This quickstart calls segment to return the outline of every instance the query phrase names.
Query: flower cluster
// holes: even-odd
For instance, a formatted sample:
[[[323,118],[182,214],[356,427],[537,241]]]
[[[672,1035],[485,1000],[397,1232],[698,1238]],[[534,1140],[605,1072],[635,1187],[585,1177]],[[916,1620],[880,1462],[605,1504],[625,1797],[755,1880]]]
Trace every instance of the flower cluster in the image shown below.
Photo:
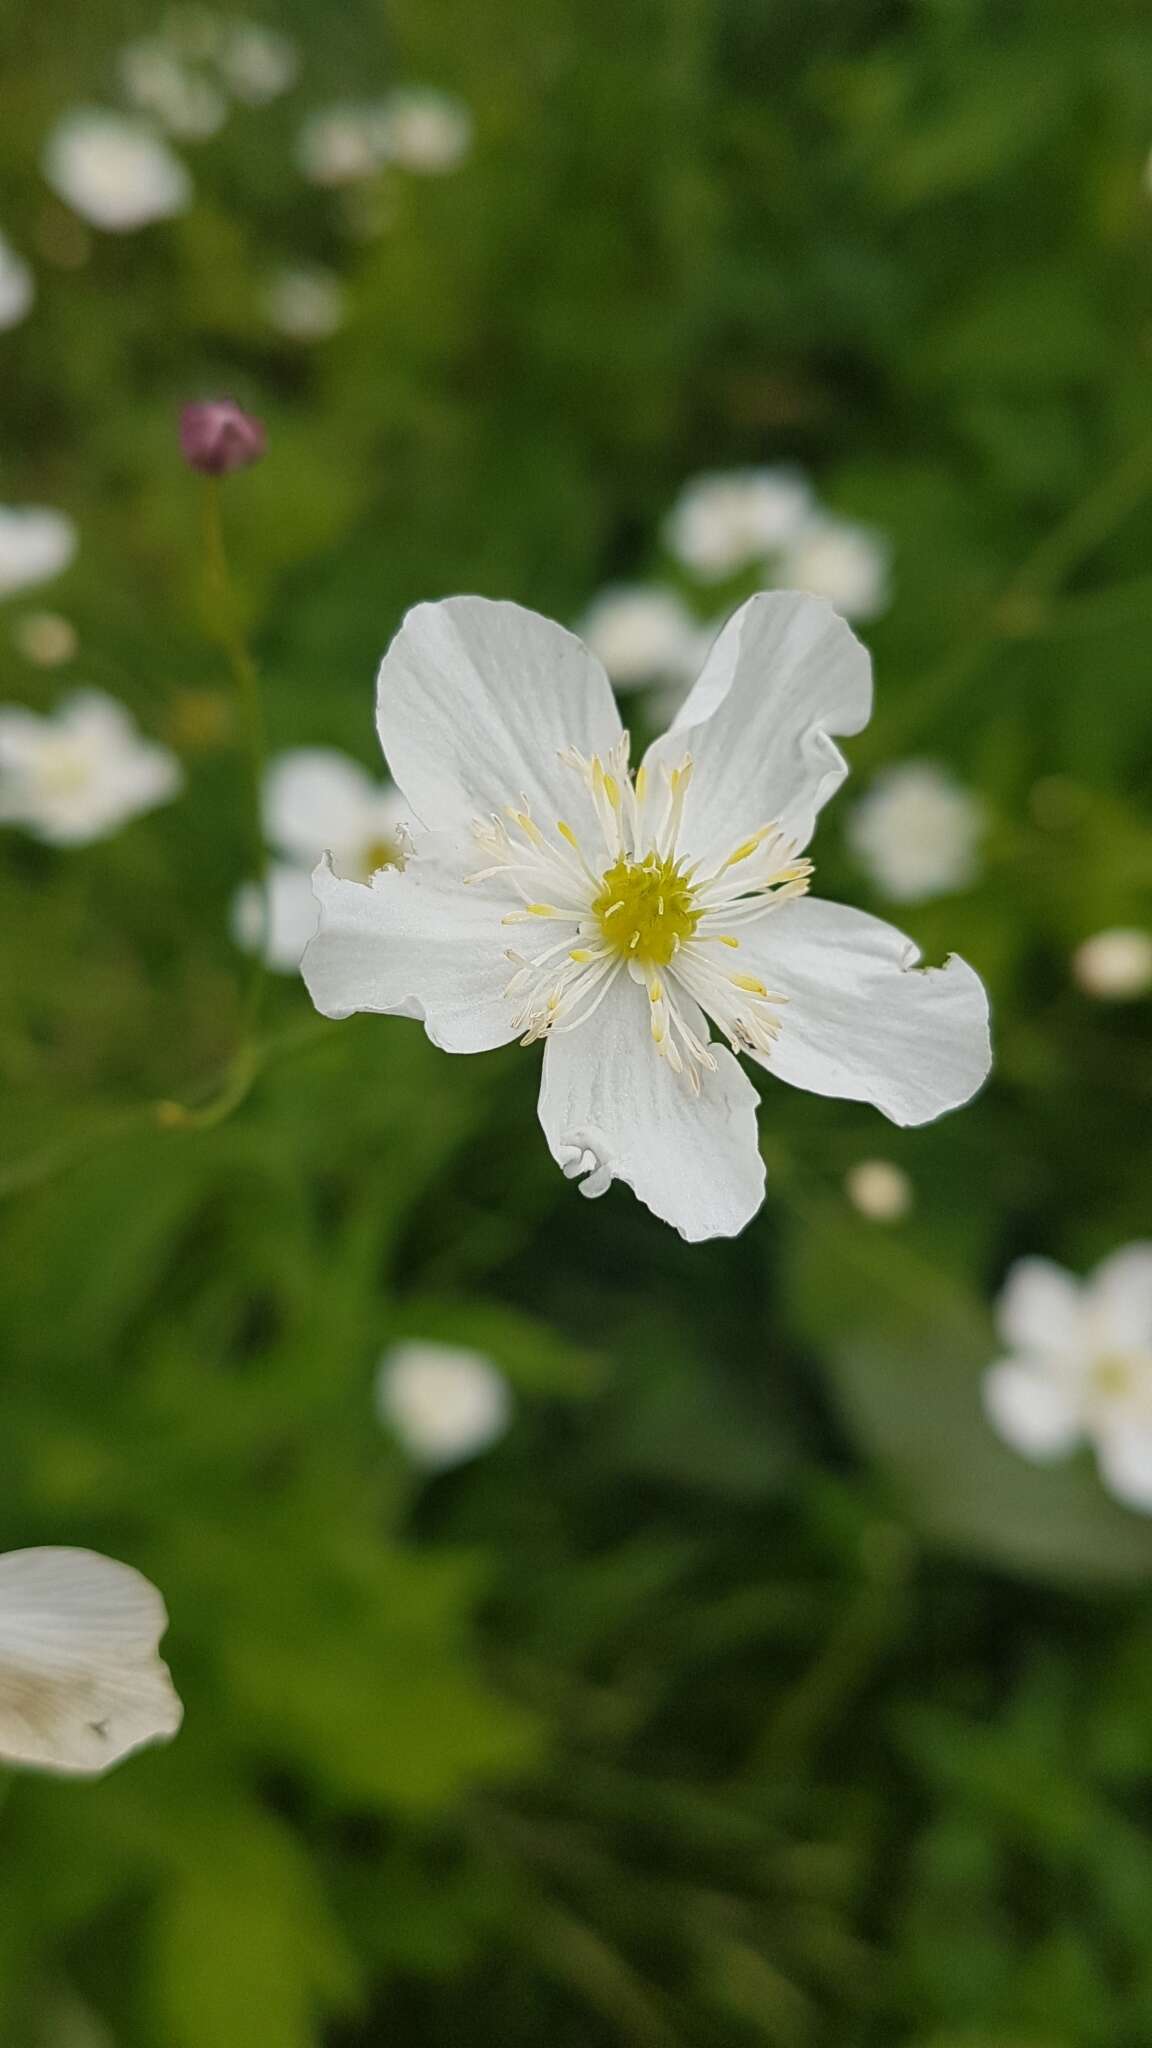
[[[473,122],[468,108],[454,96],[425,87],[398,88],[378,100],[342,103],[311,113],[298,136],[297,155],[300,168],[308,181],[325,186],[350,185],[371,178],[389,165],[416,175],[438,176],[455,170],[466,157],[472,144]]]

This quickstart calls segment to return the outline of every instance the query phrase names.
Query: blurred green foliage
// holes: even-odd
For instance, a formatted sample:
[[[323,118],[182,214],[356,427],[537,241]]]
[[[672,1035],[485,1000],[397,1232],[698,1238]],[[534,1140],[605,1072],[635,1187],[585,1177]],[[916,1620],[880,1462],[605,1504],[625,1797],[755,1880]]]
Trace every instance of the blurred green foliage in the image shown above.
[[[997,1445],[979,1414],[990,1296],[1013,1255],[1040,1249],[1077,1267],[1149,1229],[1149,1008],[1093,1005],[1069,983],[1068,949],[1094,929],[1149,921],[1152,552],[1152,21],[1136,0],[564,0],[356,0],[277,13],[306,54],[294,93],[195,148],[196,209],[140,236],[86,236],[45,191],[35,164],[60,110],[108,94],[117,44],[156,15],[112,0],[8,0],[1,17],[0,221],[41,274],[35,317],[3,338],[1,495],[65,505],[83,530],[77,565],[51,593],[81,636],[72,670],[46,675],[0,637],[4,693],[45,709],[74,678],[114,690],[186,759],[184,800],[84,853],[57,854],[7,834],[0,1064],[5,1087],[1,1546],[80,1541],[134,1561],[165,1589],[186,1728],[95,1786],[12,1778],[0,1809],[0,2036],[5,2048],[364,2048],[370,2042],[607,2048],[1139,2048],[1152,2037],[1152,1525],[1108,1503],[1087,1460],[1041,1472]],[[471,588],[574,618],[602,580],[648,569],[662,512],[695,469],[760,459],[803,462],[831,503],[892,535],[896,601],[874,630],[879,712],[852,755],[863,770],[927,749],[980,791],[992,821],[980,882],[903,918],[931,959],[963,951],[994,991],[998,1069],[980,1102],[937,1128],[898,1134],[863,1110],[764,1086],[770,1203],[741,1242],[687,1249],[619,1190],[588,1206],[556,1175],[533,1123],[534,1060],[518,1051],[450,1061],[402,1021],[320,1025],[296,985],[277,986],[251,1092],[216,1128],[155,1130],[141,1104],[210,1096],[238,1043],[242,978],[226,915],[247,855],[228,683],[200,629],[194,492],[174,453],[177,404],[222,387],[266,416],[272,453],[226,499],[277,746],[330,741],[372,761],[372,665],[409,601]],[[400,80],[457,90],[476,113],[476,152],[453,178],[396,181],[375,238],[350,237],[338,199],[304,185],[290,155],[305,110]],[[513,1432],[486,1460],[429,1484],[410,1471],[371,1413],[374,1361],[398,1332],[479,1344],[518,1390]],[[311,354],[269,336],[259,292],[280,260],[331,263],[352,294],[345,330]],[[839,1192],[846,1167],[880,1150],[912,1174],[918,1203],[898,1228],[865,1222]],[[831,816],[815,844],[822,889],[868,901]]]

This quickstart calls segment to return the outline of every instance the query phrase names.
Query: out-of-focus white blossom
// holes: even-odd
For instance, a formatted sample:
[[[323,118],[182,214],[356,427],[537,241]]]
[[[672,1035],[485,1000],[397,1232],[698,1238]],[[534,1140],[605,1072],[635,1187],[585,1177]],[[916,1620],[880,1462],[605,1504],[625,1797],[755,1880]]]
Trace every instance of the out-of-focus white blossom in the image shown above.
[[[414,1461],[431,1469],[446,1469],[478,1454],[506,1432],[513,1407],[507,1380],[487,1356],[469,1348],[412,1340],[394,1345],[381,1360],[375,1384],[378,1417],[391,1429]]]
[[[76,552],[77,536],[73,522],[64,514],[52,508],[32,506],[0,507],[0,600],[49,580],[68,567]]]
[[[78,650],[78,636],[71,622],[61,615],[46,611],[24,613],[14,623],[12,633],[13,642],[22,656],[36,667],[54,668],[65,664],[74,658]]]
[[[1104,1484],[1117,1499],[1144,1512],[1152,1512],[1152,1242],[1137,1242],[1109,1256],[1084,1281],[1044,1258],[1024,1258],[1011,1268],[997,1306],[998,1327],[1007,1352],[985,1375],[984,1394],[988,1416],[1003,1438],[1025,1456],[1041,1463],[1059,1459],[1086,1439],[1094,1448]]]
[[[378,134],[379,110],[377,106],[347,102],[313,112],[305,121],[297,137],[296,154],[301,170],[310,181],[323,186],[341,186],[369,178],[379,169],[381,159]]]
[[[183,1708],[157,1648],[169,1620],[157,1588],[131,1567],[88,1550],[37,1547],[0,1555],[0,1759],[71,1776],[97,1776],[141,1746],[173,1737],[181,1724]]]
[[[855,522],[822,515],[806,523],[784,548],[775,575],[782,586],[800,589],[827,598],[846,619],[864,621],[878,616],[888,604],[890,551],[886,539],[875,530]]]
[[[299,53],[293,41],[280,31],[255,22],[235,21],[226,24],[216,59],[223,78],[234,97],[251,105],[264,105],[283,94],[295,83],[300,67]]]
[[[334,273],[318,268],[294,268],[281,271],[268,285],[264,296],[268,318],[277,330],[293,340],[312,342],[326,339],[338,330],[345,316],[346,296],[343,284]]]
[[[334,749],[308,748],[286,751],[268,764],[263,791],[264,832],[276,855],[268,877],[265,959],[276,972],[297,972],[304,949],[318,927],[318,908],[312,885],[312,870],[325,854],[331,855],[335,871],[347,880],[365,883],[381,868],[403,864],[405,846],[405,806],[391,783],[377,781],[357,762]],[[262,891],[252,882],[240,889],[233,905],[233,934],[247,951],[258,948],[265,915]]]
[[[860,1214],[875,1222],[891,1222],[899,1220],[908,1213],[913,1201],[913,1185],[906,1172],[894,1162],[880,1158],[861,1160],[846,1173],[844,1184],[847,1197]]]
[[[1075,979],[1084,992],[1097,999],[1118,1001],[1138,999],[1152,989],[1152,933],[1138,928],[1113,928],[1098,932],[1081,943],[1074,953],[1072,963]]]
[[[143,739],[125,708],[102,692],[80,691],[65,700],[52,717],[45,717],[18,706],[0,709],[0,822],[19,825],[46,842],[60,846],[81,845],[107,836],[131,818],[170,799],[182,784],[179,762],[167,749]]]
[[[700,626],[678,592],[666,586],[637,584],[609,586],[592,601],[579,628],[581,637],[603,663],[616,689],[627,690],[656,682],[689,681],[699,669]]]
[[[980,805],[939,765],[930,761],[908,761],[883,772],[849,815],[846,834],[853,850],[876,886],[895,900],[912,902],[963,889],[974,879],[978,868],[977,850],[983,826]]]
[[[205,77],[185,63],[166,42],[156,36],[131,42],[122,49],[116,64],[123,93],[140,112],[152,116],[171,134],[185,140],[204,140],[220,130],[228,109],[224,98]]]
[[[0,234],[0,331],[12,328],[24,319],[34,303],[35,295],[35,284],[31,268]]]
[[[809,485],[799,472],[783,466],[754,468],[704,474],[685,485],[665,523],[665,541],[672,554],[696,576],[706,581],[720,581],[768,558],[789,545],[810,517],[813,501]]]
[[[397,89],[386,97],[377,110],[375,134],[380,158],[415,174],[440,175],[455,170],[467,155],[472,145],[473,121],[469,108],[457,97],[427,87]]]
[[[158,220],[184,212],[192,202],[193,190],[189,172],[160,136],[141,120],[93,108],[78,108],[64,115],[48,137],[42,158],[45,178],[63,200],[92,225],[109,232],[131,232]]]

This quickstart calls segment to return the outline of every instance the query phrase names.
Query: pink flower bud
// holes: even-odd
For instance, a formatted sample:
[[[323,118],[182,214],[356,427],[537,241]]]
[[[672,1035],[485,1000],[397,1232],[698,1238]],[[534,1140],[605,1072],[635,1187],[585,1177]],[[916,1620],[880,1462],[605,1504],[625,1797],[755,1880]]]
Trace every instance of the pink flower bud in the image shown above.
[[[232,399],[220,399],[187,404],[182,410],[180,428],[181,449],[185,460],[192,468],[209,475],[225,475],[256,462],[265,453],[266,439],[263,422],[247,413]]]

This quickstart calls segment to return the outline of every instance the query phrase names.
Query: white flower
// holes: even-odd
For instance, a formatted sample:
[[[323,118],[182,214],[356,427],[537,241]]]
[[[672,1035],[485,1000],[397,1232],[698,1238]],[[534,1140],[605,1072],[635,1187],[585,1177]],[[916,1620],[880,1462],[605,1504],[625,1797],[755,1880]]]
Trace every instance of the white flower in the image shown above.
[[[336,874],[352,882],[366,883],[379,868],[402,862],[405,848],[404,804],[391,784],[376,781],[360,764],[336,750],[308,748],[288,751],[270,762],[263,787],[264,835],[280,857],[272,866],[268,879],[268,928],[264,952],[269,966],[280,972],[297,972],[305,946],[315,933],[319,916],[311,876],[316,861],[328,853]],[[264,913],[260,888],[249,882],[238,892],[233,911],[233,931],[240,944],[252,951],[259,945]]]
[[[73,523],[65,514],[50,508],[33,506],[11,507],[0,506],[0,600],[20,591],[50,580],[69,566],[76,552],[77,536]]]
[[[428,88],[405,88],[389,94],[377,110],[376,141],[381,158],[416,174],[437,175],[455,170],[467,155],[472,143],[473,123],[469,109],[459,98]]]
[[[85,689],[67,698],[51,718],[17,707],[0,708],[0,822],[19,824],[47,843],[63,846],[82,844],[105,837],[129,819],[170,799],[182,784],[179,762],[166,748],[144,740],[124,707],[101,692]]]
[[[845,618],[864,621],[875,617],[885,609],[889,596],[889,547],[883,536],[866,526],[821,514],[807,523],[786,546],[775,571],[780,584],[827,598]]]
[[[677,592],[661,585],[613,585],[601,592],[586,611],[580,627],[581,638],[603,664],[616,689],[626,690],[654,682],[685,679],[697,667],[701,628]]]
[[[872,1221],[887,1222],[900,1220],[911,1208],[913,1197],[912,1184],[906,1172],[894,1162],[880,1158],[860,1160],[846,1173],[844,1185],[848,1198],[859,1213]]]
[[[79,644],[76,630],[68,619],[50,611],[36,611],[23,614],[14,622],[12,633],[13,642],[23,657],[37,667],[52,668],[64,665],[75,657]]]
[[[416,1462],[433,1469],[444,1469],[474,1456],[505,1433],[511,1417],[511,1399],[507,1381],[487,1357],[468,1348],[411,1340],[395,1345],[381,1359],[376,1382],[377,1411]]]
[[[64,116],[47,139],[43,160],[44,175],[60,197],[93,226],[112,232],[128,232],[187,210],[192,198],[192,182],[185,167],[160,137],[139,120],[96,109],[77,109]]]
[[[182,1706],[156,1648],[169,1620],[160,1593],[132,1567],[87,1550],[55,1547],[19,1550],[0,1556],[0,1759],[82,1777],[99,1775],[132,1751],[175,1734],[182,1720]]]
[[[122,90],[137,109],[155,117],[171,134],[189,140],[206,139],[219,131],[227,115],[227,105],[221,94],[200,74],[189,66],[161,38],[143,38],[126,45],[119,54],[117,68]]]
[[[1152,934],[1138,928],[1113,928],[1093,934],[1076,949],[1072,962],[1075,978],[1084,992],[1098,999],[1117,1001],[1137,999],[1152,989]]]
[[[977,850],[983,827],[980,805],[939,765],[930,761],[908,761],[883,772],[849,814],[846,837],[876,886],[897,901],[913,902],[965,888],[974,879],[978,867]]]
[[[287,91],[295,81],[299,71],[299,56],[295,44],[281,32],[253,22],[237,21],[228,24],[217,58],[224,79],[235,97],[252,105],[264,105]]]
[[[704,474],[683,488],[665,525],[665,539],[673,555],[697,576],[717,582],[767,558],[788,544],[808,520],[812,509],[811,489],[799,473],[781,466]]]
[[[378,107],[346,103],[315,112],[305,121],[297,139],[297,160],[305,176],[312,182],[326,186],[340,186],[371,177],[379,169]]]
[[[342,323],[345,311],[345,291],[340,279],[326,270],[293,268],[281,271],[269,284],[265,297],[268,316],[273,326],[289,338],[307,342],[323,340],[336,332]]]
[[[305,955],[304,974],[318,1009],[337,1018],[359,1010],[417,1015],[443,1050],[473,1053],[517,1038],[546,1040],[539,1114],[555,1160],[595,1194],[619,1177],[688,1239],[739,1232],[762,1202],[764,1175],[756,1134],[757,1092],[734,1055],[741,1051],[778,1078],[819,1093],[872,1102],[899,1124],[924,1122],[968,1099],[990,1063],[985,992],[965,962],[921,971],[913,943],[875,918],[806,896],[812,866],[803,856],[819,811],[848,771],[830,735],[859,732],[871,711],[869,659],[846,625],[821,600],[781,592],[752,599],[726,625],[671,731],[653,744],[633,778],[617,709],[603,668],[572,634],[513,604],[459,597],[411,611],[380,668],[379,735],[418,830],[405,867],[375,876],[369,890],[317,869],[321,930]]]
[[[35,284],[30,268],[5,239],[0,234],[0,331],[14,327],[24,318],[33,305],[35,296]]]
[[[1138,1242],[1111,1255],[1083,1282],[1045,1258],[1024,1258],[1011,1268],[997,1307],[998,1330],[1009,1354],[989,1369],[983,1382],[987,1412],[998,1432],[1017,1450],[1039,1463],[1057,1459],[1085,1440],[1093,1445],[1106,1488],[1127,1505],[1152,1513],[1152,1242]]]

